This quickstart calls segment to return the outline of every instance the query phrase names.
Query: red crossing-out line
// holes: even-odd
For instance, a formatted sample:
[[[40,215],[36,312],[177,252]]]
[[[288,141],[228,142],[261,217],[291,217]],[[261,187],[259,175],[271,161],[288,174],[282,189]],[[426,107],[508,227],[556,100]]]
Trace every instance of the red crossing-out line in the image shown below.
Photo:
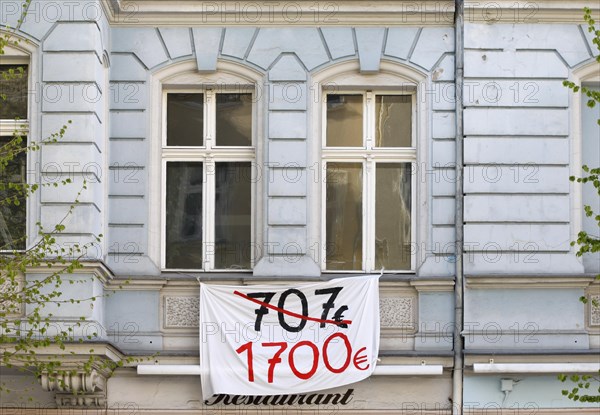
[[[353,322],[350,320],[343,320],[339,321],[331,320],[325,320],[303,315],[283,309],[248,296],[236,290],[232,293],[257,304],[273,310],[290,316],[309,321],[312,321],[320,323],[325,323],[337,325],[346,324],[350,324]]]

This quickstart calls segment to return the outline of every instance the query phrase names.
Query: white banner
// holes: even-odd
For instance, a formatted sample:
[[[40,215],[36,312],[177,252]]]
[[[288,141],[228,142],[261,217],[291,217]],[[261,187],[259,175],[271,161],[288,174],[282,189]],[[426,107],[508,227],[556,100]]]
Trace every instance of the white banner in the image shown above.
[[[374,370],[378,354],[380,329],[378,275],[335,279],[325,282],[301,284],[290,286],[273,285],[239,286],[228,286],[201,284],[200,297],[200,362],[203,399],[208,399],[215,394],[252,395],[274,395],[309,392],[343,386],[369,377]]]

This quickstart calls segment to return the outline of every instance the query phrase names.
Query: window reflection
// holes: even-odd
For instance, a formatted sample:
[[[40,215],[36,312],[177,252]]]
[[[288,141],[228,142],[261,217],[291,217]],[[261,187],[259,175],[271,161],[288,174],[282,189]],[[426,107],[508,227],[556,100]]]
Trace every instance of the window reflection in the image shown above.
[[[13,159],[0,169],[0,250],[25,249],[26,241],[26,194],[23,186],[26,182],[26,152],[19,152]],[[0,137],[0,147],[6,151],[10,148],[17,150],[26,146],[27,137],[22,137],[20,143],[14,140],[14,137]]]
[[[411,268],[411,167],[410,163],[377,163],[376,170],[375,255],[375,269],[398,270],[407,270]]]
[[[411,96],[405,95],[376,95],[375,119],[376,125],[376,147],[411,147],[412,123]]]
[[[329,147],[363,147],[363,95],[345,95],[329,94],[327,97],[327,122],[326,145]]]
[[[0,65],[0,94],[3,98],[0,103],[0,119],[19,119],[23,120],[27,119],[28,71],[28,65]]]
[[[222,93],[217,95],[216,106],[216,144],[219,146],[252,146],[252,94],[242,94]]]
[[[362,220],[363,216],[362,207],[362,163],[337,163],[329,162],[327,166],[326,199],[326,265],[328,270],[362,270]]]
[[[202,208],[203,178],[203,164],[198,162],[168,162],[167,167],[166,212],[166,267],[171,268],[181,268],[186,269],[203,268],[202,259]]]
[[[249,162],[217,162],[216,167],[215,218],[215,260],[214,264],[216,269],[249,269],[251,257],[250,253],[251,241],[251,166]]]
[[[195,93],[169,93],[167,96],[167,146],[203,146],[203,141],[204,115],[203,111],[204,105],[204,99],[203,94]]]

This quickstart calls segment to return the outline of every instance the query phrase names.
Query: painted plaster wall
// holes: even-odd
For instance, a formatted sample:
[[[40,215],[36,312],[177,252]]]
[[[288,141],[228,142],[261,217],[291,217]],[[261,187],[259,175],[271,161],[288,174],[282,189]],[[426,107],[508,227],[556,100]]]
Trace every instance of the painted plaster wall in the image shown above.
[[[465,85],[463,93],[465,146],[465,252],[465,273],[470,274],[526,274],[545,273],[570,274],[583,272],[582,264],[574,255],[569,243],[575,237],[572,189],[568,176],[579,172],[569,168],[574,141],[579,139],[570,119],[570,93],[562,84],[576,66],[592,62],[592,50],[598,53],[583,28],[575,24],[487,24],[467,23],[465,27]]]
[[[580,174],[573,151],[581,138],[574,115],[573,96],[562,84],[563,79],[572,78],[578,68],[590,63],[598,53],[585,29],[575,24],[482,24],[467,22],[465,26],[465,79],[463,92],[464,118],[464,168],[465,270],[468,283],[465,295],[465,348],[468,353],[486,351],[518,354],[526,350],[541,354],[566,353],[592,349],[586,307],[578,299],[584,293],[584,286],[553,284],[551,277],[530,286],[527,277],[539,274],[551,276],[584,274],[584,267],[569,244],[577,231],[578,202],[568,176]],[[470,373],[465,378],[464,406],[490,411],[503,407],[531,410],[580,406],[562,396],[560,391],[570,386],[557,381],[554,375],[519,375],[487,376]],[[501,378],[515,379],[513,391],[506,395],[501,391]],[[512,282],[501,282],[511,276],[519,276]],[[568,357],[559,357],[559,361],[569,361]]]
[[[571,93],[561,84],[564,79],[570,77],[574,68],[592,61],[591,44],[583,29],[577,25],[541,24],[498,24],[490,25],[467,23],[465,27],[465,80],[463,93],[465,141],[465,184],[465,274],[472,275],[578,274],[585,270],[569,244],[577,232],[575,217],[573,188],[568,179],[569,174],[578,175],[571,154],[579,137],[571,119]],[[467,348],[528,348],[527,343],[511,341],[509,325],[524,324],[526,319],[535,326],[537,347],[560,348],[588,348],[583,304],[576,302],[584,290],[563,288],[530,291],[524,286],[506,290],[470,289],[465,295],[466,321],[496,325],[505,331],[501,341],[489,342],[481,331],[482,327],[467,329],[473,340],[467,343]],[[551,316],[546,307],[553,305],[562,310],[560,318]]]
[[[536,376],[523,376],[507,375],[505,376],[466,376],[465,381],[465,392],[464,401],[465,409],[469,408],[483,410],[483,413],[493,413],[501,408],[511,408],[516,411],[532,411],[536,412],[543,408],[581,408],[582,404],[565,398],[560,391],[568,385],[557,381],[555,376],[542,375]],[[501,391],[501,379],[510,379],[514,381],[512,389],[507,395]],[[594,407],[591,403],[587,406]]]
[[[256,104],[263,107],[265,118],[255,121],[263,124],[264,136],[258,137],[264,149],[263,165],[271,166],[265,175],[272,178],[264,188],[264,227],[270,259],[255,266],[254,275],[270,277],[318,276],[321,272],[308,250],[308,228],[317,218],[311,217],[307,191],[310,146],[320,146],[319,137],[311,138],[310,112],[321,108],[313,99],[311,79],[313,74],[331,65],[345,61],[357,61],[361,73],[377,75],[382,60],[395,62],[426,74],[424,92],[418,99],[429,102],[426,153],[419,155],[418,184],[427,187],[426,213],[417,215],[430,218],[425,239],[416,242],[429,259],[418,271],[423,276],[451,276],[453,272],[454,218],[454,44],[453,27],[300,27],[278,28],[228,27],[110,27],[102,13],[95,13],[98,2],[93,0],[76,7],[65,1],[46,3],[34,0],[19,33],[38,45],[38,79],[32,80],[49,96],[34,102],[32,112],[39,120],[43,135],[54,133],[69,120],[73,120],[59,144],[44,147],[41,153],[42,169],[51,180],[59,173],[76,183],[57,192],[45,188],[41,193],[40,212],[43,223],[49,226],[61,220],[85,178],[88,188],[80,196],[81,203],[67,222],[66,242],[89,241],[92,232],[104,235],[102,249],[88,252],[91,258],[103,259],[117,277],[157,277],[160,273],[160,259],[150,254],[150,240],[159,238],[160,230],[149,222],[150,192],[160,191],[161,182],[151,181],[149,171],[161,167],[150,163],[157,146],[149,139],[160,123],[151,118],[151,80],[154,73],[176,63],[193,61],[200,72],[214,73],[218,61],[236,62],[264,75],[263,98]],[[158,291],[126,291],[108,298],[104,334],[121,340],[124,325],[158,313],[161,306]],[[162,349],[158,319],[147,318],[137,324],[136,335],[141,341],[136,343],[118,342],[124,350]],[[445,291],[442,303],[428,301],[425,294],[419,312],[428,315],[426,320],[451,321],[450,291]],[[284,246],[291,241],[301,247],[301,256],[298,262],[279,260]],[[425,336],[414,347],[450,350],[448,342],[436,342]],[[293,183],[286,179],[291,171],[281,168],[292,163],[299,179]],[[15,25],[17,13],[11,11],[2,15],[5,23]],[[291,85],[300,93],[296,100],[285,96]]]
[[[161,182],[150,181],[149,171],[160,167],[149,163],[155,147],[150,142],[150,132],[157,128],[157,120],[150,119],[150,74],[177,62],[195,61],[200,72],[215,71],[218,59],[236,62],[264,73],[265,98],[257,104],[264,107],[265,119],[256,121],[263,124],[265,136],[259,137],[265,149],[263,163],[272,166],[268,172],[272,180],[265,188],[264,230],[267,252],[276,260],[257,264],[255,275],[316,275],[320,272],[308,249],[307,229],[316,219],[309,214],[307,187],[309,153],[319,140],[309,141],[312,120],[308,119],[309,110],[318,104],[311,101],[310,74],[338,62],[352,60],[359,62],[361,73],[377,73],[382,59],[397,62],[427,74],[424,96],[431,104],[427,154],[419,155],[421,183],[428,188],[426,204],[429,216],[427,237],[416,241],[424,256],[437,259],[418,271],[424,275],[452,275],[452,265],[443,259],[453,255],[453,174],[454,146],[453,57],[454,43],[452,27],[403,27],[399,28],[303,27],[276,28],[222,27],[110,27],[95,0],[77,6],[67,1],[48,2],[32,1],[29,15],[18,31],[37,46],[38,66],[34,83],[43,95],[33,102],[32,112],[44,136],[54,133],[70,120],[69,128],[59,144],[44,147],[40,156],[44,181],[55,181],[57,176],[71,177],[75,184],[60,192],[43,189],[38,207],[42,223],[48,226],[60,220],[85,179],[89,188],[80,195],[81,203],[67,222],[66,242],[89,241],[92,233],[105,235],[101,251],[88,252],[90,257],[104,260],[117,275],[157,276],[160,272],[160,258],[149,252],[150,240],[160,234],[160,229],[149,223],[149,193],[160,189]],[[288,242],[297,244],[302,259],[293,267],[278,260]],[[290,162],[296,167],[299,179],[294,184],[282,176],[286,171],[280,167]],[[17,9],[4,7],[3,24],[16,25]],[[292,83],[301,95],[293,100],[283,96]]]
[[[115,272],[156,275],[159,258],[148,258],[148,232],[157,233],[156,229],[148,229],[148,204],[146,200],[150,186],[157,188],[161,183],[148,183],[149,163],[148,159],[152,146],[148,139],[150,129],[157,127],[156,120],[148,120],[149,74],[171,64],[187,60],[195,60],[200,71],[215,72],[218,59],[237,62],[264,73],[265,82],[259,103],[265,109],[265,137],[259,137],[265,150],[264,165],[270,166],[263,176],[271,178],[266,187],[266,254],[271,258],[256,265],[254,274],[259,276],[318,275],[319,271],[313,259],[308,257],[307,228],[310,219],[307,192],[310,145],[319,145],[318,138],[309,142],[311,122],[307,115],[311,106],[317,107],[310,82],[311,73],[340,61],[357,60],[363,73],[377,73],[381,59],[399,62],[430,74],[428,91],[433,97],[431,158],[437,179],[431,187],[433,253],[449,253],[448,245],[453,244],[453,192],[446,177],[451,175],[453,155],[454,120],[452,96],[441,98],[432,92],[445,89],[452,90],[453,74],[452,66],[453,32],[451,28],[270,28],[119,28],[112,29],[111,68],[111,89],[113,96],[110,106],[110,163],[112,171],[119,172],[119,180],[109,182],[109,220],[111,242],[108,262]],[[296,243],[302,258],[292,266],[281,259],[285,245]],[[123,259],[133,254],[137,257],[128,265]],[[293,97],[286,96],[292,87],[297,92]],[[293,169],[294,181],[288,180],[291,165]]]
[[[202,72],[214,72],[218,61],[233,61],[263,73],[269,99],[258,103],[264,106],[264,132],[265,163],[295,163],[300,179],[292,185],[284,179],[282,168],[271,167],[272,180],[265,189],[265,233],[269,242],[299,242],[303,254],[309,254],[307,229],[311,220],[307,189],[311,127],[311,75],[333,63],[355,59],[364,73],[376,73],[382,59],[398,62],[426,73],[431,127],[424,159],[432,173],[427,180],[430,223],[427,230],[432,260],[419,270],[419,275],[452,276],[453,265],[448,247],[454,245],[454,158],[455,148],[453,27],[336,28],[172,27],[109,27],[105,19],[74,11],[63,4],[59,18],[25,22],[20,31],[38,45],[38,83],[48,98],[35,103],[35,112],[43,134],[53,133],[69,119],[74,120],[60,144],[45,147],[40,154],[43,165],[58,165],[61,173],[73,172],[76,185],[86,176],[88,187],[68,224],[69,240],[89,240],[89,230],[107,235],[102,251],[90,254],[107,262],[116,275],[156,277],[160,274],[158,259],[149,255],[149,239],[160,231],[149,226],[149,193],[162,185],[149,179],[151,151],[150,133],[157,123],[150,116],[151,74],[176,62],[193,61]],[[571,186],[567,178],[572,172],[570,153],[574,138],[570,115],[570,97],[561,80],[592,58],[591,38],[576,24],[467,24],[465,28],[465,88],[463,92],[465,144],[465,271],[472,275],[576,274],[584,271],[568,244],[574,232]],[[494,288],[467,290],[465,320],[483,325],[494,322],[507,334],[500,341],[490,342],[489,333],[467,330],[467,349],[519,349],[524,343],[514,342],[513,324],[537,324],[535,349],[589,349],[583,306],[576,301],[584,290],[578,288],[535,290]],[[123,291],[108,298],[104,315],[89,315],[121,334],[115,342],[124,350],[187,349],[190,339],[164,346],[160,320],[161,300],[158,287],[144,291]],[[451,349],[451,343],[441,341],[437,325],[454,325],[450,292],[418,294],[418,319],[421,329],[411,350]],[[39,210],[42,221],[48,225],[61,219],[77,185],[58,192],[42,189]],[[497,378],[467,378],[467,397],[497,402]],[[319,273],[316,266],[307,256],[300,269],[275,262],[258,266],[257,275],[291,275]],[[282,95],[291,83],[302,93],[294,102]],[[137,322],[136,343],[127,343],[128,322]],[[561,315],[547,313],[546,306],[560,304]],[[12,14],[3,14],[3,23],[16,24]],[[45,14],[42,1],[32,2]],[[50,181],[55,170],[44,173]],[[391,350],[401,347],[391,341]],[[275,248],[269,254],[282,254]]]

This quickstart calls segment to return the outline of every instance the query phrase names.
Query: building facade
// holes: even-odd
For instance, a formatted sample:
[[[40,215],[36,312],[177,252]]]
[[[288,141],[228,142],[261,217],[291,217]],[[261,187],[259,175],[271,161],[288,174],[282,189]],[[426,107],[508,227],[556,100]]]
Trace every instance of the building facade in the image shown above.
[[[27,155],[25,171],[30,182],[50,183],[69,176],[72,186],[40,188],[20,212],[4,213],[3,233],[28,231],[27,247],[35,242],[37,221],[49,228],[62,220],[84,182],[86,186],[58,242],[86,244],[102,233],[102,241],[88,250],[85,267],[69,278],[87,280],[63,291],[70,298],[98,297],[94,306],[73,304],[50,310],[58,322],[86,317],[79,336],[92,334],[93,353],[87,345],[73,344],[66,366],[95,355],[101,360],[137,359],[110,373],[73,374],[64,388],[43,377],[30,404],[2,394],[2,413],[72,413],[73,408],[96,413],[363,413],[596,413],[599,405],[574,402],[562,396],[557,374],[588,371],[598,365],[600,349],[600,309],[578,298],[599,299],[599,255],[575,256],[577,248],[570,245],[581,229],[597,235],[598,227],[583,213],[583,203],[600,208],[594,190],[568,180],[585,165],[599,166],[598,111],[562,85],[564,79],[596,88],[600,85],[599,50],[582,19],[584,5],[599,13],[598,3],[582,1],[384,1],[278,1],[32,1],[20,23],[21,1],[4,0],[0,9],[3,29],[14,28],[20,43],[6,47],[1,69],[19,65],[27,67],[26,103],[1,117],[0,132],[7,137],[25,118],[29,139],[47,137],[71,121],[63,138]],[[380,365],[393,369],[350,386],[303,397],[287,408],[268,398],[256,403],[248,397],[202,397],[199,376],[139,374],[138,365],[199,365],[199,282],[234,285],[289,284],[380,272]],[[2,367],[2,380],[20,387],[32,379]],[[31,269],[26,278],[40,278],[46,270]]]

